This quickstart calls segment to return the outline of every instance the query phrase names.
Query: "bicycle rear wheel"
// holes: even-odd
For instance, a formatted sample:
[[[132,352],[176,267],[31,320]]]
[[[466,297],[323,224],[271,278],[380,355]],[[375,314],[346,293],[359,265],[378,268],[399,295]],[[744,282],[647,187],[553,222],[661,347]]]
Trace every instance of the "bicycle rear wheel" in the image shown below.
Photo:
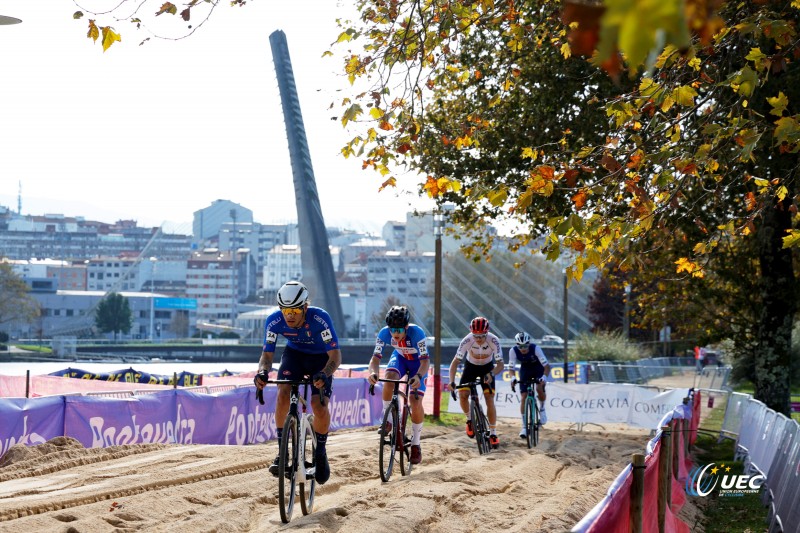
[[[301,459],[304,463],[305,468],[307,472],[306,479],[300,479],[300,498],[301,508],[304,515],[311,514],[313,507],[316,483],[314,475],[316,464],[315,456],[316,448],[316,436],[313,427],[313,415],[307,417],[304,423],[304,431],[301,437],[303,440],[303,456]]]
[[[410,459],[410,454],[411,438],[408,431],[407,424],[409,417],[410,408],[405,404],[402,409],[403,414],[400,421],[398,438],[398,448],[400,449],[399,458],[401,474],[404,475],[411,475],[412,465]]]
[[[394,402],[385,409],[379,434],[380,438],[379,451],[379,464],[381,480],[384,482],[388,482],[391,476],[397,448],[398,420],[397,405]],[[391,423],[391,429],[387,433],[387,423]]]
[[[488,453],[489,449],[489,444],[487,434],[487,427],[482,410],[477,402],[471,399],[470,402],[470,412],[475,434],[475,438],[479,452],[482,455]]]
[[[535,397],[532,401],[534,407],[533,428],[533,446],[536,447],[539,441],[540,419],[540,411]]]
[[[296,418],[289,413],[284,424],[279,453],[279,505],[282,522],[288,523],[291,518],[295,498],[297,470],[296,464],[297,458],[298,430]]]

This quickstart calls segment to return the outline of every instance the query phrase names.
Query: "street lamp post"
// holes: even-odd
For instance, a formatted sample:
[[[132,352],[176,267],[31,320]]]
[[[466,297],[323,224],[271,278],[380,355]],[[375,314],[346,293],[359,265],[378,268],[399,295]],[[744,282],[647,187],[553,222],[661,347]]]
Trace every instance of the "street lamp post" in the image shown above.
[[[564,383],[568,383],[568,348],[569,326],[568,295],[568,278],[566,268],[563,271],[563,318],[564,326],[563,349],[563,377]]]
[[[438,208],[434,215],[433,229],[435,238],[435,243],[434,310],[434,364],[433,371],[434,381],[433,416],[437,418],[440,416],[441,396],[441,321],[442,317],[441,309],[442,277],[442,235],[444,223],[444,218],[442,213]]]
[[[631,288],[630,284],[626,283],[624,287],[624,299],[623,332],[623,337],[627,342],[630,337],[630,320],[629,316],[630,312],[630,300]]]
[[[154,341],[154,303],[155,295],[154,291],[155,277],[156,264],[158,259],[155,257],[150,257],[151,265],[151,271],[150,282],[151,288],[149,324],[149,339],[152,344]]]

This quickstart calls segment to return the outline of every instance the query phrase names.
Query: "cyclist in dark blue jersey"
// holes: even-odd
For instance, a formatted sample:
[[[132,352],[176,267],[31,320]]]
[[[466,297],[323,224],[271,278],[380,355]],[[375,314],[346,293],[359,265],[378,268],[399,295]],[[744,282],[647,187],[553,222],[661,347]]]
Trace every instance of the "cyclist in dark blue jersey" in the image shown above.
[[[527,438],[524,416],[524,409],[528,383],[536,379],[542,378],[550,373],[550,365],[541,348],[532,342],[529,334],[525,332],[518,332],[515,337],[515,345],[509,349],[509,366],[512,380],[516,377],[516,362],[520,363],[520,375],[519,379],[521,396],[522,429],[520,433],[520,438]],[[547,421],[545,406],[546,395],[545,386],[545,380],[541,379],[536,385],[537,394],[540,404],[540,424],[544,425]]]
[[[430,361],[426,346],[426,334],[420,326],[410,323],[410,314],[407,306],[393,306],[386,314],[386,326],[379,331],[373,355],[369,367],[370,375],[368,379],[371,384],[377,383],[380,363],[384,347],[387,345],[393,348],[385,373],[387,379],[398,379],[407,374],[409,375],[409,385],[412,390],[416,390],[418,394],[412,394],[410,398],[412,427],[412,433],[410,463],[415,464],[421,463],[421,451],[420,438],[424,420],[424,410],[422,399],[426,389],[425,381]],[[393,387],[383,386],[383,403],[384,409],[391,403]]]
[[[317,439],[315,480],[323,485],[329,478],[330,472],[326,451],[326,445],[330,422],[329,408],[320,401],[320,393],[330,398],[334,373],[341,362],[341,353],[337,336],[329,315],[324,309],[308,306],[309,291],[301,282],[291,281],[283,285],[276,294],[280,309],[266,318],[264,343],[259,364],[259,372],[270,373],[278,335],[285,337],[287,344],[283,351],[277,379],[298,380],[307,375],[312,377],[313,383],[311,404],[314,416],[314,429]],[[275,410],[275,416],[279,442],[282,435],[282,426],[289,410],[290,398],[290,385],[280,384],[278,388]],[[269,468],[273,475],[278,476],[279,456]],[[256,387],[261,390],[266,384],[257,375],[254,380]]]

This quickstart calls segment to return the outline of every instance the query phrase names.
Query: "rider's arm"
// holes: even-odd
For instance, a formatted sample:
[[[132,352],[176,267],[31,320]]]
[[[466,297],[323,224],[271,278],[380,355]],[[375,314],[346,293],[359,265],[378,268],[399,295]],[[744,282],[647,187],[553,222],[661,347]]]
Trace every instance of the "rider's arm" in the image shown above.
[[[417,375],[419,378],[421,382],[423,380],[422,379],[427,373],[429,369],[430,364],[430,360],[428,359],[422,359],[420,362],[420,366],[418,370]]]
[[[538,359],[540,363],[544,368],[544,375],[549,375],[550,370],[550,366],[548,361],[542,349],[538,345],[535,347],[534,354]]]
[[[450,380],[455,382],[455,375],[457,368],[463,357],[457,352],[454,357],[450,365],[449,372]]]
[[[373,355],[370,361],[368,370],[370,374],[375,374],[373,375],[379,376],[380,365],[380,361],[379,357],[373,354]]]
[[[341,352],[339,348],[331,350],[327,352],[329,358],[328,362],[325,366],[322,371],[329,377],[333,375],[338,368],[341,363]]]
[[[502,350],[499,339],[493,335],[489,338],[491,342],[494,347],[494,355],[495,365],[492,371],[493,375],[495,376],[499,375],[502,371],[504,367],[503,355]]]
[[[259,373],[263,371],[269,373],[272,369],[272,364],[274,356],[274,352],[261,351],[262,353],[259,362],[258,369]]]

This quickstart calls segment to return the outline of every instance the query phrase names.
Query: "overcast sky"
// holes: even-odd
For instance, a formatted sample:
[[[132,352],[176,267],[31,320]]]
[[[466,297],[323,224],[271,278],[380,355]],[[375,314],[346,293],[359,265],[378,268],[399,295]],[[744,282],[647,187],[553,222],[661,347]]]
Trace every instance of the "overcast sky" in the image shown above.
[[[21,24],[0,27],[0,204],[17,209],[18,183],[22,185],[22,214],[58,213],[110,222],[120,219],[134,219],[144,226],[191,222],[193,212],[225,198],[253,210],[256,222],[281,223],[297,220],[286,136],[268,36],[278,28],[286,32],[322,207],[327,224],[377,232],[386,220],[401,220],[412,207],[427,208],[431,205],[411,193],[377,192],[381,181],[375,173],[361,171],[361,161],[343,158],[339,152],[348,137],[338,120],[339,108],[327,109],[347,95],[349,84],[340,74],[341,60],[321,55],[340,34],[334,19],[348,15],[340,0],[251,0],[243,7],[230,7],[228,1],[221,0],[212,17],[189,38],[178,41],[151,40],[138,46],[149,34],[121,21],[114,26],[123,38],[103,54],[100,44],[86,38],[87,19],[72,20],[77,7],[70,1],[0,0],[0,14],[23,19]],[[416,176],[398,176],[405,189],[413,189]],[[97,0],[86,8],[117,5],[118,0]],[[145,4],[144,13],[155,12],[163,0]],[[171,33],[177,36],[182,25],[177,23]]]

